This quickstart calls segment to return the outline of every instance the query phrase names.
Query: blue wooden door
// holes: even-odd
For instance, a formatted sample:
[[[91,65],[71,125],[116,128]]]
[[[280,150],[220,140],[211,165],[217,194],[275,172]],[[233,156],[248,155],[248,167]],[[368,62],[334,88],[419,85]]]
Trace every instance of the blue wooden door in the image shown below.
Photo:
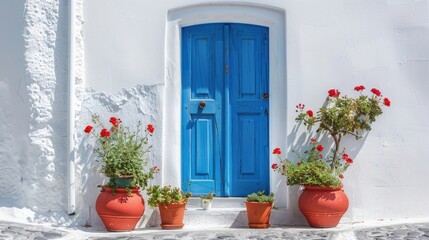
[[[182,28],[182,182],[182,188],[188,189],[196,196],[214,192],[218,196],[245,196],[252,192],[264,190],[269,192],[268,108],[268,29],[264,27],[244,24],[205,24]]]

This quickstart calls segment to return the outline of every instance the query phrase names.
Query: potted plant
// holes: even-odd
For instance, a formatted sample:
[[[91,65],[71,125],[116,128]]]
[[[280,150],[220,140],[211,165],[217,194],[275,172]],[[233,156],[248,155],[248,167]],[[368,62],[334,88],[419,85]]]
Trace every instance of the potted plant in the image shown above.
[[[149,197],[148,204],[153,207],[159,207],[160,214],[161,220],[161,225],[162,229],[181,229],[184,225],[183,221],[184,213],[186,205],[189,200],[191,193],[189,192],[185,193],[177,187],[166,186],[162,187],[158,185],[155,185],[147,188],[147,193]]]
[[[253,193],[247,196],[247,199],[245,200],[246,210],[248,218],[248,226],[251,228],[267,228],[271,225],[269,224],[270,219],[271,211],[273,207],[274,197],[274,193],[268,194],[270,195],[265,195],[263,191],[261,192]]]
[[[202,210],[207,210],[211,209],[212,205],[212,202],[215,195],[214,193],[209,193],[209,194],[201,196],[200,195],[201,203],[201,207],[204,209]]]
[[[159,171],[158,167],[148,167],[148,160],[145,155],[149,152],[152,147],[149,143],[148,137],[152,135],[154,131],[154,127],[150,124],[144,129],[139,121],[135,131],[131,131],[129,127],[123,126],[121,119],[115,117],[111,117],[109,126],[105,126],[100,120],[99,116],[95,115],[92,118],[93,125],[87,125],[83,131],[92,137],[96,146],[95,151],[97,157],[97,161],[100,165],[98,171],[109,179],[107,184],[101,186],[101,192],[96,201],[96,210],[108,231],[126,231],[133,230],[144,212],[144,201],[139,191],[146,188],[149,180],[153,178],[155,173]]]
[[[274,149],[273,154],[277,155],[280,161],[280,165],[276,163],[272,164],[272,169],[286,176],[287,185],[301,185],[305,187],[299,199],[299,208],[311,226],[316,227],[335,227],[348,208],[348,199],[342,188],[341,178],[344,178],[344,173],[353,161],[349,156],[344,146],[341,150],[341,140],[347,136],[353,136],[357,140],[361,139],[364,132],[371,130],[371,125],[382,112],[381,105],[389,107],[391,103],[389,99],[384,97],[378,89],[371,89],[372,95],[368,96],[363,93],[365,86],[357,86],[353,89],[359,93],[357,97],[340,96],[340,92],[336,89],[329,90],[325,104],[314,114],[312,110],[305,110],[305,104],[298,104],[296,107],[299,114],[295,120],[302,123],[307,127],[307,131],[311,132],[313,126],[318,125],[316,132],[332,139],[334,143],[333,147],[329,152],[314,138],[310,138],[310,149],[301,154],[296,152],[298,159],[296,163],[288,159],[282,160],[280,156],[281,152],[280,148]]]

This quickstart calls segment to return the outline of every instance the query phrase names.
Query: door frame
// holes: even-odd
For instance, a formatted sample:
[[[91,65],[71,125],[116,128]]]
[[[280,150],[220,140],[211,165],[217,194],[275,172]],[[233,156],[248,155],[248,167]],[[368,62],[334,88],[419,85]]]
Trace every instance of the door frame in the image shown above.
[[[266,5],[258,5],[239,3],[227,4],[219,3],[217,4],[204,4],[181,7],[169,10],[167,16],[165,50],[165,85],[163,91],[164,96],[162,136],[162,175],[157,178],[157,182],[163,185],[181,186],[181,161],[180,157],[181,149],[181,51],[181,27],[207,23],[216,23],[221,22],[244,23],[269,27],[269,75],[270,97],[269,140],[270,148],[286,146],[287,112],[295,110],[286,108],[287,91],[286,78],[286,40],[285,36],[286,30],[285,12],[274,7]],[[288,191],[284,180],[281,176],[270,171],[270,190],[276,193],[281,207],[287,207],[288,201]],[[270,164],[278,160],[270,155]]]

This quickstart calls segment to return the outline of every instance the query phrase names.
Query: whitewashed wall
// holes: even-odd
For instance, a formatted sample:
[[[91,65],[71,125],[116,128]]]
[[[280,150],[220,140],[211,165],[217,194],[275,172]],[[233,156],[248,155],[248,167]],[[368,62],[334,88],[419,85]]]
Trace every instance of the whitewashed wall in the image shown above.
[[[295,113],[294,106],[300,101],[313,108],[321,106],[329,88],[338,88],[344,93],[353,94],[353,86],[363,84],[368,88],[376,87],[392,100],[392,107],[387,109],[364,140],[357,143],[347,138],[346,145],[355,159],[355,164],[346,175],[344,185],[352,203],[344,221],[356,221],[384,219],[420,218],[429,217],[429,207],[424,200],[429,196],[428,181],[425,169],[429,169],[429,162],[424,160],[427,153],[425,139],[429,132],[428,118],[429,62],[429,1],[243,1],[209,1],[195,1],[171,1],[152,4],[147,1],[93,1],[85,3],[86,24],[85,28],[86,80],[87,86],[106,93],[116,93],[117,86],[131,88],[139,84],[164,84],[175,77],[170,75],[178,73],[177,65],[170,63],[176,52],[169,52],[171,40],[168,25],[171,13],[183,7],[207,4],[208,8],[201,12],[201,22],[225,21],[226,15],[219,14],[209,19],[204,15],[210,14],[210,7],[223,6],[232,8],[237,5],[274,9],[285,13],[286,64],[282,67],[286,70],[285,83],[283,93],[286,98],[283,107],[287,115],[280,138],[275,138],[276,143],[286,142],[288,146],[277,146],[287,148],[301,137],[301,132],[293,133]],[[291,188],[289,208],[296,209],[295,188]],[[168,145],[163,148],[180,150],[175,146]],[[166,96],[171,96],[167,89]],[[172,154],[179,155],[179,151]]]
[[[0,199],[11,206],[32,208],[38,212],[34,217],[58,222],[96,225],[100,223],[93,210],[96,195],[95,187],[102,179],[91,170],[93,164],[82,131],[92,113],[98,113],[106,118],[116,115],[131,123],[141,120],[153,123],[157,130],[154,141],[156,147],[151,157],[154,163],[163,165],[166,154],[179,156],[179,142],[167,145],[165,139],[174,134],[162,118],[168,116],[178,117],[178,111],[166,112],[165,100],[176,92],[168,90],[178,73],[174,48],[169,26],[174,12],[197,5],[205,9],[201,16],[212,15],[200,23],[228,19],[226,15],[210,13],[210,6],[221,6],[227,9],[238,6],[271,10],[284,15],[284,45],[278,47],[275,72],[286,75],[276,78],[280,87],[276,106],[270,110],[279,111],[286,121],[271,125],[271,147],[281,147],[285,149],[303,137],[301,131],[294,132],[295,104],[301,101],[313,109],[320,106],[330,88],[338,88],[344,93],[352,94],[353,86],[362,85],[378,88],[392,100],[392,107],[386,110],[363,141],[357,143],[348,138],[346,144],[356,162],[345,175],[344,187],[350,199],[350,208],[343,221],[367,221],[383,219],[429,218],[429,205],[425,203],[429,195],[427,172],[429,165],[426,139],[429,134],[429,100],[429,0],[394,0],[319,1],[313,0],[279,1],[269,0],[229,1],[173,0],[156,2],[136,0],[95,0],[78,2],[78,37],[77,82],[78,86],[77,145],[77,216],[69,219],[60,213],[66,209],[65,188],[65,137],[67,64],[67,1],[18,0],[0,1],[0,31],[10,33],[0,40],[0,175]],[[291,188],[287,197],[284,184],[279,177],[274,175],[271,184],[274,190],[280,190],[280,202],[290,201],[287,205],[292,215],[296,212],[296,188]],[[18,26],[13,28],[4,22],[12,22]],[[49,210],[60,212],[54,216]],[[177,174],[164,171],[164,175]],[[261,22],[267,16],[259,16]]]
[[[43,1],[37,0],[5,0],[0,2],[0,174],[0,218],[8,221],[19,220],[34,222],[50,222],[64,224],[74,223],[74,219],[67,216],[66,160],[67,138],[66,130],[67,116],[68,36],[68,1],[64,0]],[[83,85],[83,44],[82,31],[83,9],[82,1],[78,0],[76,6],[78,14],[76,21],[76,44],[78,48],[76,52],[76,67],[77,99],[82,99]],[[80,107],[80,101],[75,104]]]

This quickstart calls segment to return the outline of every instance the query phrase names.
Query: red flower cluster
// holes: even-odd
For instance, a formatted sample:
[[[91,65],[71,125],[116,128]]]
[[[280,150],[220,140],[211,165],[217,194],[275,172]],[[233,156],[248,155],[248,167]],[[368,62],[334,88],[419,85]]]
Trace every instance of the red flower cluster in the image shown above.
[[[116,127],[122,122],[121,119],[115,117],[111,117],[109,121],[112,125]]]
[[[384,104],[389,107],[390,107],[391,103],[389,99],[388,98],[384,98]]]
[[[376,88],[372,88],[371,91],[373,94],[379,97],[381,96],[381,92],[377,89]]]
[[[273,150],[273,154],[281,154],[281,152],[280,148],[276,148]]]
[[[331,89],[328,91],[329,97],[339,97],[340,93],[338,89]]]
[[[313,117],[313,111],[311,110],[309,110],[305,113],[307,113],[309,117]]]
[[[155,166],[152,168],[155,173],[158,173],[160,171],[159,167]]]
[[[86,133],[90,133],[92,131],[93,127],[89,125],[85,127],[84,132]]]
[[[365,89],[366,88],[362,85],[358,86],[357,86],[353,89],[356,91],[361,91]]]
[[[103,128],[100,133],[101,136],[104,137],[110,137],[110,133],[107,129]]]
[[[342,159],[346,161],[346,162],[350,164],[351,163],[353,163],[353,160],[350,158],[349,158],[348,154],[344,153],[342,156]]]
[[[155,129],[152,124],[148,124],[147,127],[148,132],[152,134],[153,133]]]
[[[316,149],[320,152],[323,151],[324,147],[323,146],[319,144]]]
[[[271,168],[275,170],[276,169],[278,169],[278,164],[274,163],[275,164],[272,164]]]

